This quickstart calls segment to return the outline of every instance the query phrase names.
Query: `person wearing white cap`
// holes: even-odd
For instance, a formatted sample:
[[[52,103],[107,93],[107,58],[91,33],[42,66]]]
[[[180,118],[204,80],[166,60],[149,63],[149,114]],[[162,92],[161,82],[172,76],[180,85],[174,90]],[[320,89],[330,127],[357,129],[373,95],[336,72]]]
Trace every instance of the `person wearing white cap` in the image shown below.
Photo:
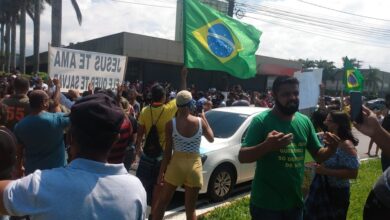
[[[202,170],[202,164],[199,150],[200,146],[201,136],[204,135],[209,142],[214,142],[214,137],[213,132],[209,125],[203,111],[199,118],[190,114],[196,109],[196,103],[192,98],[190,91],[183,90],[178,93],[176,97],[176,104],[178,108],[176,117],[166,124],[166,143],[163,160],[161,166],[158,180],[160,185],[162,185],[162,189],[156,205],[152,210],[154,219],[162,219],[165,211],[177,187],[185,185],[185,202],[187,219],[196,219],[196,215],[195,211],[198,194],[203,183]]]

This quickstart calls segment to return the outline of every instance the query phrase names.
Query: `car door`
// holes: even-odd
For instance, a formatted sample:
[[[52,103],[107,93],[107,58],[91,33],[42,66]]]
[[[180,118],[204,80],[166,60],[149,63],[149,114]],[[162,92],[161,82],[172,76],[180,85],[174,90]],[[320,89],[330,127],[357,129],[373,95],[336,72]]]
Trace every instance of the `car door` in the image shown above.
[[[254,174],[255,170],[256,162],[252,162],[254,163],[240,163],[239,166],[239,175],[237,181],[241,182],[248,181],[252,179],[253,179]],[[240,146],[241,148],[241,143],[242,143],[246,135],[248,129],[247,127],[241,137],[241,141]]]

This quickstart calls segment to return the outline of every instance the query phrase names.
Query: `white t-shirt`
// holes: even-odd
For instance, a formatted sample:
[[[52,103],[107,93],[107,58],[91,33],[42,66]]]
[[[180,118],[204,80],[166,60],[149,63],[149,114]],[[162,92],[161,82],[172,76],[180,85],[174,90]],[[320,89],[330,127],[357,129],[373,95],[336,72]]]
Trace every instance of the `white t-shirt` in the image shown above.
[[[6,187],[3,198],[5,208],[12,215],[20,216],[29,215],[31,220],[71,219],[73,220],[104,219],[118,220],[141,219],[145,219],[146,201],[146,193],[139,179],[127,172],[123,164],[106,164],[95,161],[83,159],[76,159],[70,163],[67,167],[48,170],[38,170],[31,174],[21,179],[13,181]]]

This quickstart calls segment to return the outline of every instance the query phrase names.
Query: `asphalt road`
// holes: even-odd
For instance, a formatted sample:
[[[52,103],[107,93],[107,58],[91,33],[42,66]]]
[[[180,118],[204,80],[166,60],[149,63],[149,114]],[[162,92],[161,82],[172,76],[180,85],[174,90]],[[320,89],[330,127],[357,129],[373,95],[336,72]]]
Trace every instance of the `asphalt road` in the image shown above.
[[[370,138],[364,135],[358,131],[354,128],[353,129],[353,134],[359,141],[359,143],[357,147],[356,146],[358,153],[360,159],[364,159],[370,157],[365,153],[368,151],[368,147],[370,142]],[[375,154],[376,144],[374,143],[372,148],[371,151],[371,155]],[[378,154],[380,155],[381,151],[380,149]]]

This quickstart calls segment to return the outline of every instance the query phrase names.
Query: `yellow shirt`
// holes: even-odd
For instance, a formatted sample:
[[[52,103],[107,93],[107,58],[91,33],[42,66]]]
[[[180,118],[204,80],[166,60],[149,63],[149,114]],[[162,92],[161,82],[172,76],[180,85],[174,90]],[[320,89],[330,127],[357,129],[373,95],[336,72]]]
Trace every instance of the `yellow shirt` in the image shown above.
[[[160,143],[163,148],[165,148],[165,129],[166,123],[170,121],[175,115],[177,111],[176,100],[177,99],[175,99],[161,106],[157,107],[153,107],[147,106],[143,108],[139,116],[139,123],[140,125],[145,127],[145,135],[147,135],[153,123],[153,124],[157,122],[156,126],[158,131],[159,139]],[[153,122],[152,123],[151,112],[149,111],[152,111]]]

